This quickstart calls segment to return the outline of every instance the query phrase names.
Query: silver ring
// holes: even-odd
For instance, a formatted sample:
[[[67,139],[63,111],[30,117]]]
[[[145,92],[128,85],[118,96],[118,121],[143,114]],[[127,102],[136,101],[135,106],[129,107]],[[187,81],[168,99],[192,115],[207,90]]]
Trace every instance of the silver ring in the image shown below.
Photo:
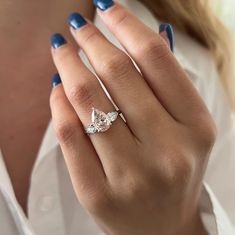
[[[107,113],[106,113],[95,108],[92,108],[92,112],[91,117],[92,121],[85,129],[85,133],[88,134],[94,134],[100,132],[106,132],[111,126],[113,122],[117,119],[119,114],[121,114],[120,110],[115,111]]]

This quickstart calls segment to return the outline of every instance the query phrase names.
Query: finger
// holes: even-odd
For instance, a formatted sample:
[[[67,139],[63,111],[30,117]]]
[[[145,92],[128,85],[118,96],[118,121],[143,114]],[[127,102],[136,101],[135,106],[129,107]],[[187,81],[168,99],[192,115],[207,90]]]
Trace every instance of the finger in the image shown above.
[[[95,151],[88,137],[84,134],[82,126],[73,108],[68,100],[66,96],[58,74],[57,73],[52,81],[54,87],[52,90],[50,98],[50,104],[52,115],[52,122],[62,150],[65,159],[71,178],[73,185],[77,195],[81,202],[83,202],[83,196],[92,194],[92,190],[96,190],[96,187],[104,188],[105,178],[105,174],[103,168]]]
[[[52,48],[53,59],[63,82],[65,93],[82,123],[85,128],[91,123],[92,106],[106,113],[110,112],[115,110],[113,105],[109,99],[108,99],[95,76],[92,74],[82,62],[77,53],[70,43],[65,43],[56,49]],[[119,116],[107,132],[90,135],[91,140],[104,168],[106,175],[111,174],[115,169],[120,167],[120,165],[125,164],[130,159],[126,158],[117,158],[115,152],[118,150],[122,151],[134,142],[134,137],[125,123]],[[52,36],[58,38],[58,34],[57,36]],[[59,38],[62,38],[61,34]]]
[[[195,120],[196,114],[204,113],[206,108],[202,100],[193,85],[179,65],[171,52],[169,48],[159,35],[153,31],[122,6],[116,2],[112,7],[104,11],[98,10],[99,15],[110,30],[119,40],[137,64],[148,83],[151,87],[162,104],[175,119],[184,123],[192,122]]]
[[[122,51],[117,48],[107,40],[93,24],[88,22],[84,25],[79,23],[81,20],[86,21],[79,13],[75,13],[69,16],[69,22],[71,26],[71,31],[75,39],[83,50],[84,51],[99,77],[102,81],[117,105],[122,111],[126,119],[129,126],[134,134],[139,137],[147,134],[152,127],[147,123],[153,123],[153,121],[160,123],[165,121],[170,118],[169,114],[166,112],[140,74],[137,70],[129,57]]]
[[[174,49],[174,36],[173,29],[171,25],[166,23],[162,23],[161,25],[160,23],[159,30],[160,37],[161,35],[162,37],[167,43],[167,44],[170,48],[173,53]]]
[[[160,33],[159,33],[162,38],[164,39],[168,46],[170,46],[170,41],[169,40],[166,32],[162,32]]]

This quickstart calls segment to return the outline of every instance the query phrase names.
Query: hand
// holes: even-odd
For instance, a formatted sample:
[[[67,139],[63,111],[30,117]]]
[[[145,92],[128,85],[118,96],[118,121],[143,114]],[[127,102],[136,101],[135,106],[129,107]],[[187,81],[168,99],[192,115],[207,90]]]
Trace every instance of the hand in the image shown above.
[[[71,177],[74,189],[80,202],[93,218],[104,232],[110,235],[162,235],[205,234],[199,214],[198,202],[201,191],[203,176],[211,150],[216,138],[216,130],[215,125],[205,105],[193,85],[177,62],[164,39],[146,26],[117,2],[106,11],[98,11],[99,15],[112,33],[117,37],[138,66],[141,72],[136,69],[129,57],[122,51],[112,45],[99,31],[93,24],[75,15],[69,17],[72,23],[71,32],[78,44],[86,54],[96,73],[106,87],[115,103],[123,113],[125,121],[120,117],[115,121],[108,131],[87,136],[83,130],[91,121],[92,106],[106,112],[115,110],[113,104],[107,97],[95,75],[90,72],[78,56],[76,48],[59,37],[54,36],[52,55],[63,85],[58,85],[52,90],[50,101],[54,128],[62,149]],[[75,19],[80,19],[76,24]]]

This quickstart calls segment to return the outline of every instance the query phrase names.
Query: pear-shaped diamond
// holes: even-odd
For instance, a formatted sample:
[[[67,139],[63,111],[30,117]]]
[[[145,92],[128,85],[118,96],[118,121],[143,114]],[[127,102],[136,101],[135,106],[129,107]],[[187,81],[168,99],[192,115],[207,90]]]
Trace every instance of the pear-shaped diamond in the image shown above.
[[[107,131],[110,127],[112,123],[111,121],[105,113],[97,109],[93,108],[92,115],[92,122],[94,126],[98,132],[103,132]]]

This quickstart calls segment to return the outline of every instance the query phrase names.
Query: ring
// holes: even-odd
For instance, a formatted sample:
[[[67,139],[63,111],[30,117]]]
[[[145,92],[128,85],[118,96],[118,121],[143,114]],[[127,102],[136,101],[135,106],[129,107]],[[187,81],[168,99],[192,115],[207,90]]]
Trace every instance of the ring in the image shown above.
[[[92,112],[91,117],[92,121],[85,129],[86,134],[92,134],[100,132],[105,132],[110,128],[112,124],[117,118],[119,114],[121,114],[120,110],[115,111],[107,113],[106,115],[106,113],[95,108],[92,108]]]

